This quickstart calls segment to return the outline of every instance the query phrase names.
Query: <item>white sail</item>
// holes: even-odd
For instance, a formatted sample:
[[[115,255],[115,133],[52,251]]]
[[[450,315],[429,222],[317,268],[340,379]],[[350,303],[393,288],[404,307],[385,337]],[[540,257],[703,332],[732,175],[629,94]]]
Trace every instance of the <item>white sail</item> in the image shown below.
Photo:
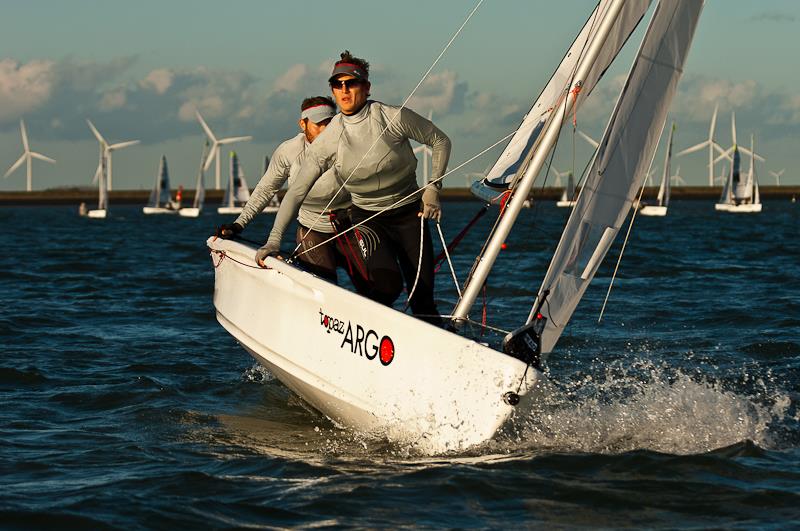
[[[240,163],[238,166],[238,176],[234,181],[235,197],[235,201],[240,204],[245,204],[248,200],[250,196],[250,190]]]
[[[542,353],[550,352],[560,336],[629,211],[637,191],[642,185],[652,158],[703,7],[702,1],[661,0],[655,11],[585,182],[542,284],[535,307],[548,319],[542,337]],[[535,317],[532,311],[528,321]]]
[[[671,185],[670,181],[672,149],[673,145],[673,138],[676,127],[675,122],[672,122],[666,150],[664,166],[661,182],[657,198],[659,206],[668,206],[670,197]]]
[[[589,18],[551,78],[532,106],[503,152],[484,178],[473,184],[472,190],[475,195],[488,200],[505,190],[524,166],[526,158],[537,138],[545,121],[571,85],[577,67],[587,47],[587,43],[593,40],[600,26],[600,22],[609,10],[614,0],[601,0]],[[580,93],[575,102],[577,110],[588,96],[636,27],[650,5],[650,0],[632,0],[624,5],[620,14],[616,19],[600,53],[583,82]]]
[[[200,210],[203,206],[205,197],[204,176],[204,163],[207,156],[208,148],[208,142],[206,142],[201,158],[201,162],[198,173],[195,190],[195,194],[192,207]]]
[[[162,155],[156,177],[154,186],[151,191],[147,205],[149,207],[155,208],[168,206],[171,200],[169,176],[167,163],[165,155]]]

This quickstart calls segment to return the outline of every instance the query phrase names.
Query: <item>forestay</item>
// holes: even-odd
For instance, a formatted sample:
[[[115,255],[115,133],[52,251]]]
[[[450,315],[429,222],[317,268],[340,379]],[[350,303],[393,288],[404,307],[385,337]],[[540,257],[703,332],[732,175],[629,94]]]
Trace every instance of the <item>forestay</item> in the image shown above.
[[[642,185],[652,158],[704,4],[701,0],[661,0],[655,11],[581,191],[545,277],[534,308],[540,308],[547,321],[542,337],[542,353],[548,353],[552,350],[628,213],[637,191]],[[532,309],[528,322],[535,316]]]
[[[485,200],[492,200],[512,186],[515,177],[525,165],[525,161],[551,111],[558,106],[558,102],[565,94],[573,79],[574,73],[588,42],[592,42],[602,21],[614,0],[601,0],[569,49],[551,78],[524,118],[521,124],[501,155],[487,174],[485,178],[474,183],[472,187],[473,194]],[[650,0],[632,0],[624,5],[607,38],[606,43],[585,79],[575,103],[577,109],[590,93],[643,17],[650,4]]]

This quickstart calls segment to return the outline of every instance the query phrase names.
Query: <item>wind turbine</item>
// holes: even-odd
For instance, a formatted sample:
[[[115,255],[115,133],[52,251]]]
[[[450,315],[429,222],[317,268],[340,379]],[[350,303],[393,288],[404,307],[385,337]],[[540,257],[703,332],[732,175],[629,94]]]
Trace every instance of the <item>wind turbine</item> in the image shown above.
[[[87,118],[87,123],[96,138],[100,144],[101,153],[101,157],[105,157],[107,161],[107,190],[111,191],[113,186],[112,181],[112,152],[120,149],[134,145],[139,144],[139,140],[126,141],[110,145],[99,132],[92,122]],[[95,175],[95,179],[97,178],[98,174],[101,171],[102,159],[100,164],[98,165],[98,169]]]
[[[55,164],[56,161],[39,153],[31,151],[30,148],[25,125],[23,120],[20,120],[20,125],[23,147],[24,151],[20,158],[9,168],[4,177],[6,178],[26,161],[27,163],[27,191],[32,192],[32,159],[34,158]]]
[[[220,189],[221,185],[220,176],[220,146],[251,140],[252,136],[231,137],[219,139],[216,138],[208,125],[202,117],[200,113],[196,109],[196,115],[200,123],[212,144],[210,152],[203,169],[207,170],[211,163],[212,159],[216,159],[215,180],[216,189]]]
[[[680,172],[680,166],[678,166],[675,172],[675,174],[671,175],[670,178],[674,184],[681,185],[685,185],[687,184],[685,180],[681,177]]]
[[[737,141],[735,117],[735,112],[732,112],[731,121],[731,129],[733,145],[728,150],[722,151],[720,155],[713,161],[715,163],[723,159],[727,159],[732,161],[732,154],[734,149],[738,148],[738,150],[762,162],[766,162],[764,158],[753,151],[742,146],[738,146]]]
[[[552,172],[557,176],[552,186],[559,187],[563,185],[561,180],[562,176],[569,176],[572,171],[567,171],[561,172],[556,169],[552,164],[550,168]]]
[[[709,149],[708,162],[708,168],[709,186],[714,186],[714,165],[716,161],[714,158],[715,150],[720,153],[723,152],[722,148],[715,142],[714,137],[715,128],[718,111],[718,103],[715,107],[711,120],[708,137],[705,141],[685,149],[675,155],[677,157],[683,156],[692,153],[696,152],[706,147]]]
[[[780,178],[783,174],[785,172],[785,168],[777,172],[771,171],[769,173],[776,178],[776,185],[780,187]]]

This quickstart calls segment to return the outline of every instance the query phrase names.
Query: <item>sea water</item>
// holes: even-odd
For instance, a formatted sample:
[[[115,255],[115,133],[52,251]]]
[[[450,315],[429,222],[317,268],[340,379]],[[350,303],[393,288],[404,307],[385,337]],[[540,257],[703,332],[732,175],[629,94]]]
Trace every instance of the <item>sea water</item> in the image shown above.
[[[800,526],[800,426],[797,407],[800,382],[800,207],[787,202],[765,202],[763,214],[740,215],[715,212],[711,202],[676,201],[665,218],[636,217],[604,314],[598,323],[627,223],[546,365],[549,391],[493,440],[462,453],[431,456],[339,428],[305,405],[254,361],[216,321],[212,302],[214,273],[205,240],[225,218],[207,211],[197,219],[142,215],[140,207],[112,205],[106,220],[80,218],[75,207],[0,208],[2,259],[0,329],[0,528],[134,528],[433,527],[486,528],[514,527],[779,528]],[[569,210],[538,202],[522,212],[474,313],[485,311],[489,325],[511,330],[525,320]],[[491,209],[454,252],[455,271],[462,281],[498,212]],[[479,203],[444,203],[443,231],[451,239],[481,207]],[[449,313],[457,295],[446,264],[436,278],[440,311]],[[243,233],[246,238],[262,242],[273,218],[264,214]]]

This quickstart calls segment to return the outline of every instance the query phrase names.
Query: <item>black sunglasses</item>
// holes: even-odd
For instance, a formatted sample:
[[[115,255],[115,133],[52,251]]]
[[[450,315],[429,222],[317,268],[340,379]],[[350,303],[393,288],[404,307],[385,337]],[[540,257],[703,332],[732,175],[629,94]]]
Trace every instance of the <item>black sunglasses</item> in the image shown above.
[[[350,89],[354,87],[359,86],[363,83],[363,81],[353,78],[349,79],[343,80],[333,80],[329,82],[332,89],[340,89],[340,90],[345,88]]]

